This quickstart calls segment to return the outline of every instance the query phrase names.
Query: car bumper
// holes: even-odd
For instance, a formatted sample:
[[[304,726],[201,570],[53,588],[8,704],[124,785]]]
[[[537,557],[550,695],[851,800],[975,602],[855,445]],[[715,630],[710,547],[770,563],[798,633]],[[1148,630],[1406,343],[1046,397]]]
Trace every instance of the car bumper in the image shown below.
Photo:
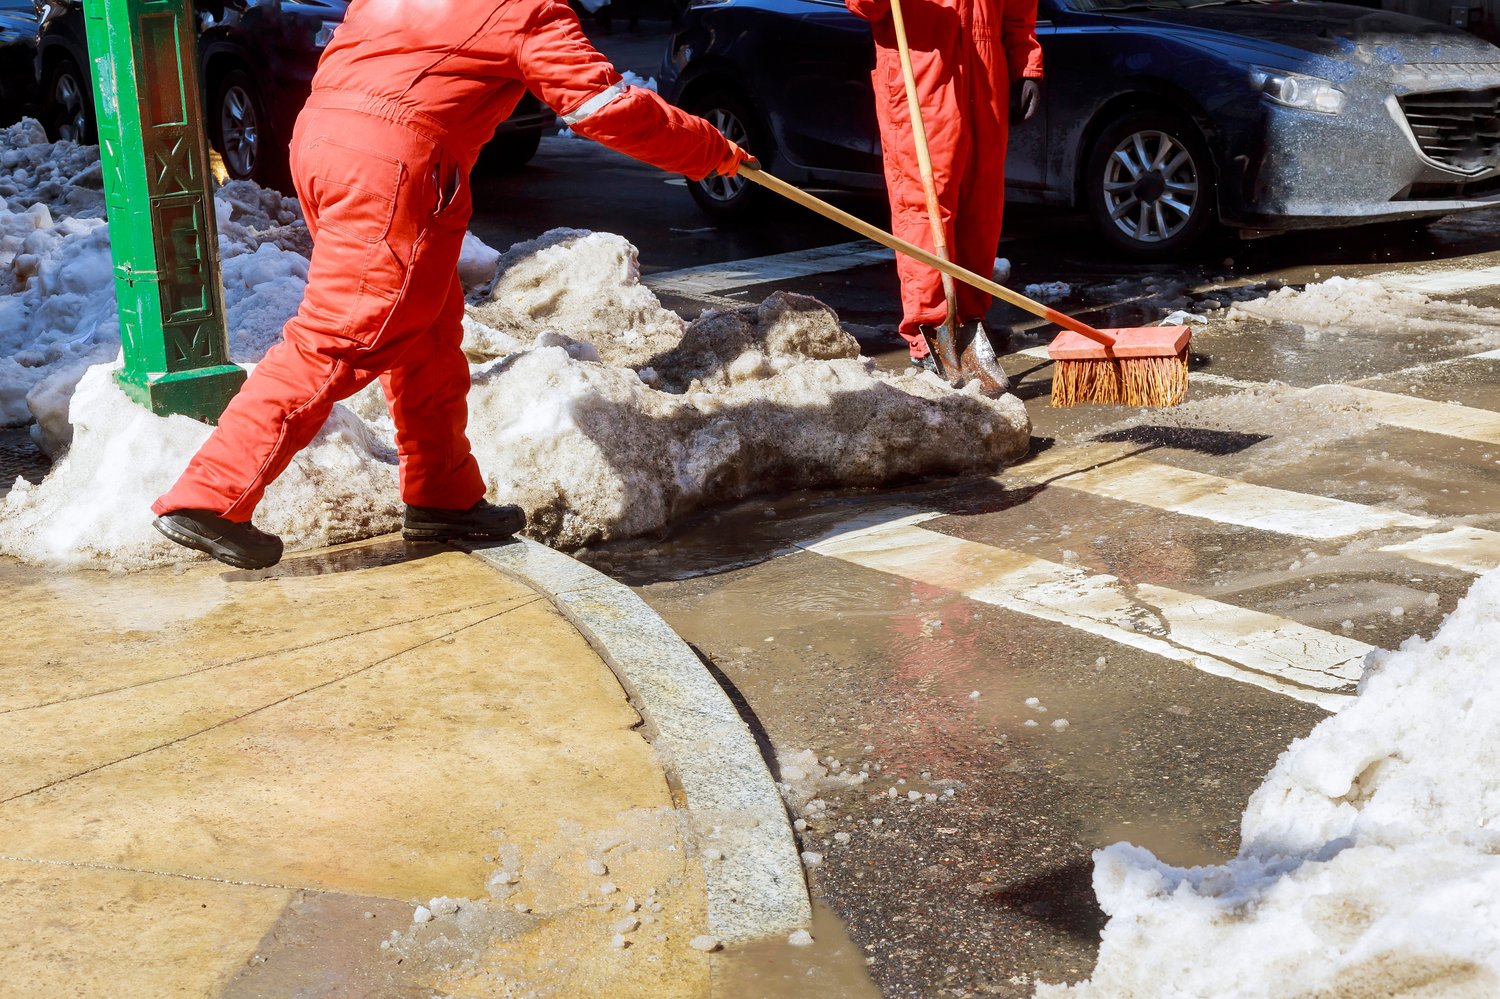
[[[1475,210],[1500,205],[1500,160],[1472,164],[1466,169],[1435,159],[1424,151],[1396,97],[1370,102],[1335,116],[1267,105],[1257,146],[1261,153],[1243,152],[1230,155],[1220,202],[1222,221],[1233,227],[1252,230],[1308,229],[1417,218]]]

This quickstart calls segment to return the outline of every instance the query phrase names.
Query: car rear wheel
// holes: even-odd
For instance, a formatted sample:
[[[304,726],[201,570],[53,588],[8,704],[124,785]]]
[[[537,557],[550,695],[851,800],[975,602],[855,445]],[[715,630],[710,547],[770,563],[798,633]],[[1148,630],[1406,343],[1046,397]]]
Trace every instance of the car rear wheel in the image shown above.
[[[275,160],[269,127],[269,119],[258,88],[249,74],[241,69],[234,69],[222,74],[213,90],[207,117],[212,131],[213,144],[219,152],[226,171],[231,179],[241,180],[248,179],[267,186],[276,186],[285,168]]]
[[[1199,245],[1214,227],[1216,213],[1213,165],[1202,137],[1194,126],[1178,116],[1156,111],[1129,112],[1106,127],[1093,142],[1085,174],[1085,192],[1090,213],[1103,238],[1112,246],[1137,259],[1161,259],[1182,255]]]
[[[689,110],[708,121],[730,140],[766,163],[772,152],[767,133],[758,116],[743,99],[734,94],[718,91],[690,101]],[[688,189],[693,199],[704,212],[715,218],[729,221],[745,219],[763,206],[767,194],[765,190],[740,177],[727,177],[711,174],[701,180],[688,182]]]
[[[70,58],[62,57],[51,67],[43,84],[42,101],[42,121],[51,141],[67,140],[87,144],[97,143],[97,136],[93,120],[89,91],[90,81]]]

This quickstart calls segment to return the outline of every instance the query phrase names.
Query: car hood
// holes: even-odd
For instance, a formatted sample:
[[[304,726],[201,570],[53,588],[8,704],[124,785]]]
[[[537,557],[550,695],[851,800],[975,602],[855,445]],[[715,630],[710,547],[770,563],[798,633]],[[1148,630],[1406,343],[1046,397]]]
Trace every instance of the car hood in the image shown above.
[[[1141,21],[1173,26],[1200,37],[1201,41],[1229,47],[1302,52],[1323,61],[1390,68],[1388,75],[1398,79],[1408,76],[1426,83],[1436,66],[1463,66],[1472,71],[1493,72],[1500,78],[1500,49],[1470,34],[1448,26],[1400,14],[1334,3],[1301,2],[1268,4],[1236,4],[1179,10],[1133,11],[1112,14],[1100,9],[1112,22]]]

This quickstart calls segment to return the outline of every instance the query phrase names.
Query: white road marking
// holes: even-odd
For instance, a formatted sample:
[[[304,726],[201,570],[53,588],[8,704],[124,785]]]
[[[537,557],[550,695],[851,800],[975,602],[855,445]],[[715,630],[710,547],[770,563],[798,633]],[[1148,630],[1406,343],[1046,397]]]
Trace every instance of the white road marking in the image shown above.
[[[1471,527],[1460,527],[1442,533],[1426,535],[1410,541],[1383,547],[1379,550],[1428,564],[1453,568],[1479,575],[1500,567],[1500,532]]]
[[[1439,401],[1345,385],[1341,386],[1318,386],[1352,393],[1378,421],[1386,425],[1483,443],[1500,444],[1500,413]]]
[[[1371,646],[1286,619],[1150,584],[1131,586],[1115,577],[937,533],[918,526],[933,514],[899,508],[862,519],[798,547],[856,565],[948,589],[971,599],[1083,631],[1215,674],[1335,711],[1347,704]]]
[[[1392,273],[1375,275],[1374,280],[1389,288],[1432,294],[1455,293],[1500,284],[1500,267],[1458,269],[1414,274]]]
[[[1046,453],[1013,467],[1010,472],[1028,479],[1197,518],[1310,539],[1333,539],[1393,528],[1430,528],[1438,522],[1431,518],[1240,481],[1145,460],[1132,454],[1141,450],[1140,444],[1091,444]]]
[[[847,270],[867,265],[890,262],[893,258],[892,251],[866,240],[651,274],[641,281],[658,294],[669,293],[689,298],[717,294],[727,290]]]

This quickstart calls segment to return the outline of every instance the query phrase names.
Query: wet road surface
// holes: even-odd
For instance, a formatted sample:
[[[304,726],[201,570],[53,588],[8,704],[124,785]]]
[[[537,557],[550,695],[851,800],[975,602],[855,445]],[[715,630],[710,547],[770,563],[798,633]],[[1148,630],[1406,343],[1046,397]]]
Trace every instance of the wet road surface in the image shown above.
[[[1169,412],[1049,407],[1048,330],[1003,307],[992,313],[994,327],[1014,326],[1005,363],[1033,419],[1033,460],[992,479],[930,483],[894,491],[768,497],[708,514],[661,537],[607,547],[584,557],[637,587],[715,669],[779,766],[810,749],[831,772],[820,780],[786,781],[793,806],[805,816],[802,849],[822,855],[809,872],[814,890],[844,922],[886,996],[1030,995],[1036,981],[1077,980],[1089,974],[1104,918],[1091,892],[1091,850],[1126,839],[1177,865],[1219,862],[1234,855],[1243,805],[1280,752],[1353,694],[1366,652],[1432,633],[1479,573],[1500,562],[1500,355],[1500,297],[1487,270],[1500,264],[1500,220],[1493,214],[1443,222],[1421,234],[1384,229],[1225,245],[1224,258],[1189,266],[1132,267],[1098,257],[1081,222],[1020,216],[1001,250],[1015,265],[1014,284],[1061,279],[1073,286],[1062,304],[1105,326],[1155,322],[1177,307],[1210,317],[1195,337],[1191,404]],[[892,322],[896,286],[891,265],[857,264],[770,283],[735,284],[739,259],[700,307],[757,301],[773,289],[803,291],[829,303],[882,366],[904,363]],[[1229,315],[1233,305],[1338,276],[1371,279],[1386,290],[1426,289],[1400,309],[1356,295],[1347,316],[1307,321]],[[696,305],[671,272],[647,267],[664,300],[691,317]]]

